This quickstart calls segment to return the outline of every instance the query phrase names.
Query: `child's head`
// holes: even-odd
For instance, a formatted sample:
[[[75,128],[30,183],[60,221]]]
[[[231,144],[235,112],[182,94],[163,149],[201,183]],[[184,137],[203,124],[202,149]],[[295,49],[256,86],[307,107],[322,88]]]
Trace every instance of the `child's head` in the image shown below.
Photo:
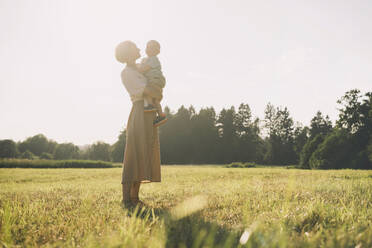
[[[155,56],[159,54],[160,52],[160,46],[159,42],[158,42],[155,40],[151,40],[147,43],[146,50],[146,54],[149,56]]]

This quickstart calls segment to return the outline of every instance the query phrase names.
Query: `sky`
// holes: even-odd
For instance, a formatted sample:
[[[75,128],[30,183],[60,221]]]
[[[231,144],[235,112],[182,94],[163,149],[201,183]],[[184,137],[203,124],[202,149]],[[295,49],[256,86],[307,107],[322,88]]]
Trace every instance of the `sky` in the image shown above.
[[[133,40],[141,50],[141,55],[145,56],[144,50],[147,40],[159,40],[162,49],[159,56],[167,82],[162,104],[175,111],[182,105],[188,107],[192,105],[197,109],[213,106],[217,111],[244,103],[249,104],[254,115],[262,119],[267,103],[288,108],[293,119],[307,126],[318,110],[336,120],[338,113],[336,101],[348,90],[358,88],[363,92],[372,91],[372,2],[367,0],[279,1],[271,0],[189,0],[185,1],[163,0],[152,1],[36,0],[0,0],[0,127],[0,139],[12,139],[18,142],[40,133],[60,143],[67,142],[83,145],[99,141],[114,143],[126,124],[132,104],[119,76],[124,66],[114,59],[114,50],[117,44],[125,40]]]

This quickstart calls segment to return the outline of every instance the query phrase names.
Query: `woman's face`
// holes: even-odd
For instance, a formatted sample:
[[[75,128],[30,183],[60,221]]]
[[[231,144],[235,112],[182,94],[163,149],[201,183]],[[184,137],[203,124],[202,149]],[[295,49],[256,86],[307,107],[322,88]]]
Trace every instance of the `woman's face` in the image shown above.
[[[136,47],[135,48],[135,58],[136,60],[141,57],[140,53],[140,49]]]
[[[140,54],[140,49],[134,44],[133,43],[133,48],[131,50],[132,52],[131,56],[134,61],[138,59],[138,57],[139,59],[141,55]]]

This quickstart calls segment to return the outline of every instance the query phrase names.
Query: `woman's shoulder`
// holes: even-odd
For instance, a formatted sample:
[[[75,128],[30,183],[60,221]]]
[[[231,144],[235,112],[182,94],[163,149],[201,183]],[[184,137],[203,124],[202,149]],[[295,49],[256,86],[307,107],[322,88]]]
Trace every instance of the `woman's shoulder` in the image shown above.
[[[127,66],[121,71],[121,75],[124,76],[133,74],[134,70]]]
[[[139,77],[144,76],[136,70],[128,66],[127,66],[122,70],[121,75],[123,77],[131,77],[135,76]]]

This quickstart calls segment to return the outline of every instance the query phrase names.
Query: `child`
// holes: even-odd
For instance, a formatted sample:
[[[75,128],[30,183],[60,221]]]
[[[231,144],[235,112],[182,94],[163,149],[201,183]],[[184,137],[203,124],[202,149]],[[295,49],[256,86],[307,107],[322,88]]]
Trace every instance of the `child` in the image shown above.
[[[148,57],[144,58],[138,66],[138,70],[147,78],[148,84],[151,84],[151,86],[156,87],[163,89],[165,85],[165,79],[162,73],[161,69],[161,65],[159,60],[157,56],[160,52],[160,44],[154,40],[150,40],[147,44],[146,49],[146,53]],[[152,112],[157,111],[158,115],[154,122],[154,126],[158,126],[166,122],[167,120],[165,113],[164,113],[160,104],[160,99],[145,96],[144,101],[145,112]]]

